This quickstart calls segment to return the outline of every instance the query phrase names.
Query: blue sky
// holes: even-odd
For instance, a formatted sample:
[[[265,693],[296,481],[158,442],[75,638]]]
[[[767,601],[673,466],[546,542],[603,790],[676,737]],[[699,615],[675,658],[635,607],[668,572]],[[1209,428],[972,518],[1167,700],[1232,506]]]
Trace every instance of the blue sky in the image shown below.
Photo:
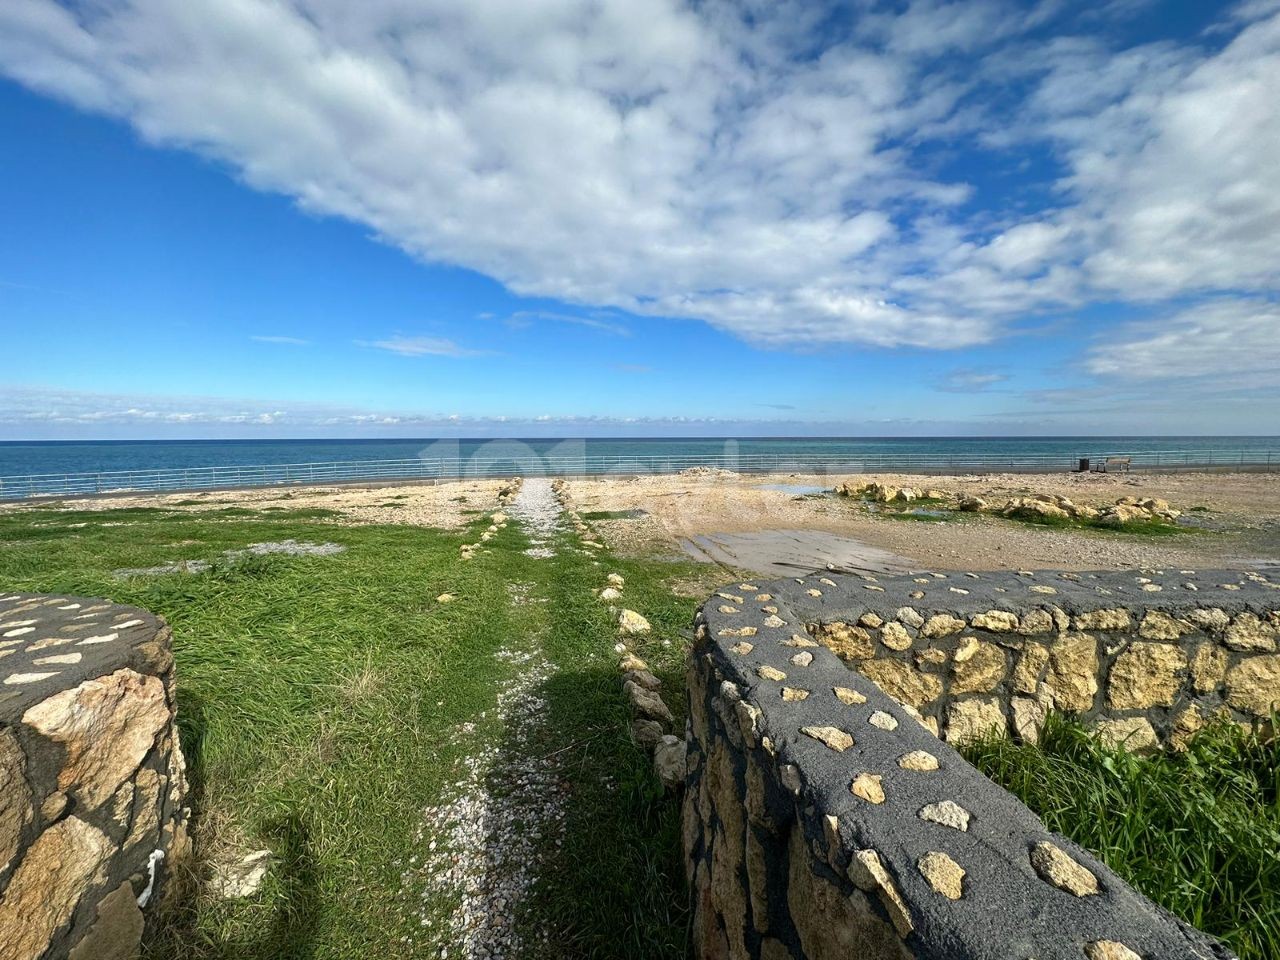
[[[0,438],[536,435],[1280,433],[1280,2],[861,2],[844,4],[617,2],[342,3],[337,0],[106,0],[88,5],[22,0],[0,6],[0,324],[9,361],[0,375]]]

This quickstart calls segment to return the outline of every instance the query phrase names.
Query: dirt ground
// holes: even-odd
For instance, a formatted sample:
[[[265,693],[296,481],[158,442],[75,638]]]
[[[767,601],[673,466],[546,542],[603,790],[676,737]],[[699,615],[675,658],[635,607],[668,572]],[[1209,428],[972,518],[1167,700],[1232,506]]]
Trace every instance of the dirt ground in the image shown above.
[[[1099,474],[1011,474],[951,476],[872,474],[819,476],[798,474],[758,476],[697,469],[674,475],[570,480],[566,493],[606,544],[625,553],[655,555],[687,553],[728,568],[777,573],[773,554],[785,554],[784,563],[818,568],[835,561],[838,568],[864,569],[1067,569],[1252,567],[1280,563],[1280,474],[1255,473]],[[375,487],[304,487],[70,499],[55,505],[65,510],[146,507],[201,511],[231,506],[321,508],[339,512],[338,524],[401,523],[443,528],[458,528],[480,511],[493,509],[505,478]],[[998,503],[1009,497],[1051,492],[1100,508],[1124,496],[1164,498],[1185,514],[1183,522],[1195,526],[1175,535],[1157,537],[1101,531],[1050,528],[984,515],[948,513],[943,523],[892,519],[859,500],[803,492],[806,487],[829,491],[845,479],[977,495]],[[597,512],[631,514],[625,519],[590,519]],[[31,509],[34,504],[5,504],[0,509]]]
[[[338,512],[342,524],[397,523],[450,529],[460,527],[473,518],[476,512],[495,509],[499,489],[508,483],[506,479],[453,481],[437,484],[415,484],[369,487],[364,486],[263,488],[228,491],[187,492],[150,496],[129,495],[58,500],[58,508],[72,510],[106,510],[120,508],[153,507],[183,511],[204,511],[227,507],[280,507],[290,509],[326,509]],[[38,504],[20,503],[0,504],[0,510],[32,509]]]
[[[1068,569],[1248,567],[1280,562],[1280,475],[1259,473],[1094,474],[930,476],[885,474],[848,476],[795,475],[760,477],[693,470],[679,475],[574,480],[567,491],[581,513],[631,511],[635,518],[588,520],[611,547],[638,552],[686,550],[701,538],[772,531],[820,531],[896,554],[917,569]],[[1124,496],[1164,498],[1186,514],[1184,522],[1196,526],[1167,537],[1088,530],[1060,529],[984,515],[948,514],[944,522],[892,519],[862,501],[771,488],[780,486],[832,488],[847,479],[981,496],[997,503],[1009,497],[1041,493],[1062,494],[1079,503],[1102,507]]]

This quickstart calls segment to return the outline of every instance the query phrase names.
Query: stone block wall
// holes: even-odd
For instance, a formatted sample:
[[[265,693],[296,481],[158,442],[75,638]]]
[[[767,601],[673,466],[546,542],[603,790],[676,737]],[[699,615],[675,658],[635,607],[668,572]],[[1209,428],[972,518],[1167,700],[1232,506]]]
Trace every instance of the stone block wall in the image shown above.
[[[1218,572],[1199,574],[1004,575],[867,578],[832,576],[729,586],[702,606],[688,676],[689,718],[684,840],[693,904],[696,957],[822,960],[829,957],[1036,960],[1172,960],[1231,957],[1226,947],[1165,913],[1084,850],[1047,830],[1031,811],[972,767],[932,732],[938,724],[953,741],[1020,718],[1018,698],[1113,720],[1140,719],[1171,741],[1188,706],[1257,720],[1280,703],[1274,648],[1278,594],[1265,576]],[[874,663],[893,664],[878,679],[885,690],[862,674]]]
[[[1280,688],[1280,587],[1258,572],[1149,572],[1145,574],[1090,573],[950,574],[862,581],[846,606],[837,611],[823,593],[832,578],[819,578],[807,590],[812,591],[807,633],[920,715],[931,729],[953,743],[996,730],[1035,740],[1048,710],[1080,715],[1109,740],[1137,751],[1180,746],[1209,720],[1221,715],[1245,724],[1268,718]]]
[[[147,912],[177,884],[167,883],[188,855],[185,766],[175,724],[173,669],[169,629],[163,620],[143,610],[85,598],[0,593],[0,960],[111,960],[136,956]]]

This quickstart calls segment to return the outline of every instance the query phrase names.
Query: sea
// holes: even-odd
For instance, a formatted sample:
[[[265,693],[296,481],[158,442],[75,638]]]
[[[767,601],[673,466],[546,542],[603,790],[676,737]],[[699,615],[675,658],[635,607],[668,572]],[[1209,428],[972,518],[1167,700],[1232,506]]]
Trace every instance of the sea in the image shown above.
[[[722,465],[764,463],[771,458],[783,466],[813,458],[837,458],[861,462],[880,470],[927,461],[956,464],[1043,461],[1065,467],[1081,458],[1133,457],[1135,464],[1270,463],[1280,467],[1280,436],[1148,436],[1062,437],[928,437],[728,438],[444,439],[153,440],[87,441],[0,441],[0,478],[47,475],[293,464],[319,464],[426,459],[486,460],[604,464],[638,458],[655,463],[666,461],[678,465],[700,461]]]

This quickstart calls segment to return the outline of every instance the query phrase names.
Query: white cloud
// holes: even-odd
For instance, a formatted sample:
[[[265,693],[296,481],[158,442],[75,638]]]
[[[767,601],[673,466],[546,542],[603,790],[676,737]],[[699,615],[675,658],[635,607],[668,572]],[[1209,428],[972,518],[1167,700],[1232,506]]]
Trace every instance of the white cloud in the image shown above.
[[[1093,374],[1137,380],[1156,380],[1182,378],[1209,378],[1233,389],[1247,391],[1261,387],[1280,385],[1280,303],[1256,300],[1214,301],[1178,313],[1162,321],[1135,324],[1108,337],[1107,342],[1091,348],[1086,366]]]
[[[310,344],[309,340],[289,336],[269,335],[252,335],[249,339],[256,342],[281,345],[294,345],[298,346]]]
[[[463,347],[452,340],[446,338],[422,336],[394,336],[385,339],[374,341],[356,341],[357,345],[373,348],[406,356],[417,357],[430,355],[452,357],[472,357],[485,355],[486,351],[475,350]]]
[[[854,15],[835,17],[815,4],[594,0],[413,0],[183,0],[102,0],[68,9],[48,0],[14,0],[0,5],[0,71],[38,90],[125,120],[151,143],[188,148],[226,163],[255,188],[288,194],[309,210],[359,221],[418,258],[481,270],[522,294],[638,313],[699,319],[769,346],[842,342],[947,348],[987,342],[1027,315],[1108,300],[1160,303],[1193,294],[1268,291],[1280,280],[1274,245],[1280,222],[1280,20],[1269,1],[1239,8],[1219,25],[1220,50],[1197,41],[1115,50],[1083,29],[1106,18],[1072,20],[1074,5],[1047,0],[1027,10],[1002,0],[916,0],[889,16],[861,3]],[[938,148],[974,150],[973,162],[1010,164],[1047,142],[1063,167],[1057,182],[1037,184],[1049,200],[1030,205],[936,172]],[[403,353],[466,354],[431,338],[393,338],[376,344]]]
[[[946,392],[959,393],[975,393],[984,392],[996,385],[1009,379],[1008,375],[997,371],[961,368],[948,372],[936,385],[936,389]]]

